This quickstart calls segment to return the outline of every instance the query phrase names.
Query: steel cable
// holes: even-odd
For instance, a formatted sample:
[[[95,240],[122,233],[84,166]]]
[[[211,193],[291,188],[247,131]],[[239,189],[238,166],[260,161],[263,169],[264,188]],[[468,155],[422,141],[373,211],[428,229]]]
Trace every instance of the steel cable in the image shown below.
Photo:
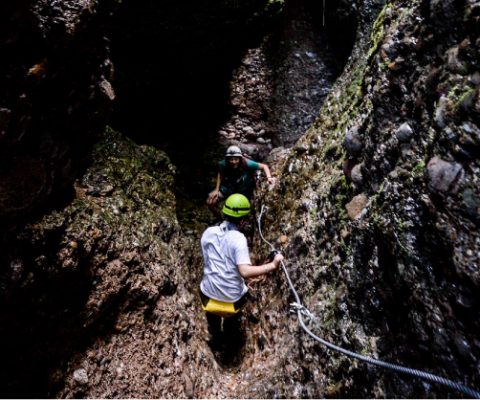
[[[430,373],[379,360],[371,357],[362,355],[333,344],[315,335],[306,325],[303,319],[303,314],[313,318],[313,314],[303,305],[297,292],[292,282],[284,262],[281,261],[282,269],[285,275],[290,289],[295,299],[295,303],[292,304],[297,313],[299,323],[303,330],[310,336],[330,349],[341,353],[345,355],[373,365],[389,369],[393,371],[410,375],[432,382],[440,384],[449,387],[465,394],[473,398],[480,399],[480,392],[470,388],[462,384]],[[262,203],[260,213],[257,219],[258,228],[261,239],[274,251],[275,247],[267,241],[263,235],[261,224],[261,219],[265,211],[265,207]]]

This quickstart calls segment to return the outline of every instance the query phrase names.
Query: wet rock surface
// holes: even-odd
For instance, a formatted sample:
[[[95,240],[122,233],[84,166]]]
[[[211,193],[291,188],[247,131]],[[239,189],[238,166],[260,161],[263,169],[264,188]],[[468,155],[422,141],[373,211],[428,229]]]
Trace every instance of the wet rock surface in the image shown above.
[[[111,94],[107,97],[101,89],[112,78],[108,42],[105,36],[106,9],[113,9],[113,3],[106,2],[100,5],[93,1],[37,1],[4,2],[0,7],[0,38],[3,60],[1,68],[0,133],[0,223],[7,223],[43,209],[48,202],[52,202],[70,188],[74,179],[84,166],[87,155],[96,135],[102,131],[111,102]]]
[[[321,9],[308,1],[299,1],[291,4],[287,2],[285,19],[276,30],[266,36],[259,47],[248,50],[240,65],[234,72],[230,86],[230,100],[233,110],[231,115],[219,130],[222,142],[239,144],[251,156],[264,159],[274,147],[291,147],[297,140],[312,124],[337,75],[342,71],[344,61],[337,53],[331,36],[321,22]]]
[[[479,388],[478,351],[474,334],[477,329],[478,303],[473,304],[469,295],[464,308],[462,292],[478,289],[478,216],[474,212],[478,187],[478,156],[465,151],[465,142],[474,143],[465,137],[464,127],[478,124],[478,115],[474,109],[478,87],[475,81],[477,51],[469,44],[478,39],[478,9],[473,2],[445,2],[415,3],[399,2],[384,7],[373,27],[367,48],[359,40],[344,74],[340,78],[314,126],[297,145],[309,150],[287,157],[281,164],[283,180],[278,193],[270,195],[273,204],[285,198],[295,198],[286,212],[275,206],[270,212],[281,219],[271,217],[270,223],[279,227],[290,236],[295,235],[287,251],[293,272],[302,267],[297,283],[307,294],[305,301],[321,320],[315,325],[322,336],[350,348],[446,376]],[[395,397],[458,397],[458,393],[395,375],[383,375],[364,366],[315,351],[316,343],[305,341],[314,358],[307,364],[313,376],[311,365],[323,363],[325,390],[321,395],[348,397],[378,396]],[[364,193],[370,198],[367,210],[352,222],[352,200]],[[447,15],[462,28],[453,31],[439,24],[438,15]],[[295,206],[311,198],[315,199],[308,213]],[[333,377],[340,373],[344,379],[340,385]],[[363,49],[366,58],[357,57],[359,49]],[[361,165],[362,179],[358,176],[357,165]]]
[[[182,250],[190,245],[182,239],[174,211],[175,201],[172,190],[175,170],[165,155],[150,147],[139,147],[109,129],[103,139],[95,148],[93,164],[75,185],[76,199],[65,208],[30,224],[12,236],[6,246],[12,246],[12,251],[3,254],[0,281],[2,289],[2,303],[6,308],[1,316],[0,333],[4,341],[2,352],[6,361],[2,367],[2,395],[29,397],[42,393],[46,397],[81,397],[86,395],[98,397],[165,397],[174,390],[182,397],[188,396],[162,382],[169,376],[187,376],[183,364],[202,346],[192,345],[190,352],[183,349],[203,337],[202,322],[196,318],[194,296],[184,287],[191,280],[197,280],[196,271],[189,267],[189,256]]]
[[[327,96],[305,95],[299,67],[306,66],[306,83],[316,81],[319,71],[311,39],[299,44],[297,57],[293,41],[285,49],[285,64],[276,73],[263,68],[266,57],[263,45],[247,52],[231,84],[234,112],[218,132],[227,142],[236,141],[256,155],[264,155],[279,181],[270,191],[260,186],[257,201],[269,206],[262,220],[265,237],[285,252],[288,271],[304,303],[316,317],[307,323],[315,333],[333,343],[355,351],[432,372],[478,388],[480,302],[476,296],[480,283],[479,103],[478,43],[480,10],[476,1],[384,2],[367,0],[356,2],[357,38],[345,69]],[[75,183],[73,199],[3,235],[0,276],[1,297],[0,334],[3,340],[2,390],[6,397],[186,397],[241,397],[256,398],[297,397],[460,397],[459,393],[370,367],[331,352],[302,333],[288,306],[294,299],[280,270],[251,291],[256,300],[247,305],[242,320],[243,342],[233,349],[211,341],[196,292],[203,267],[197,242],[206,220],[200,210],[182,216],[199,220],[188,225],[179,221],[179,169],[165,153],[150,146],[140,146],[108,128],[91,156],[93,163]],[[49,27],[49,15],[65,15],[64,30],[75,32],[75,14],[87,2],[58,3],[38,2],[35,8]],[[0,131],[9,132],[14,117],[13,106],[1,105]],[[18,190],[43,187],[50,175],[42,169]],[[319,99],[325,100],[316,121],[299,121],[297,106],[313,113]],[[262,261],[269,251],[256,234],[252,243],[256,261]],[[267,103],[277,78],[281,80],[278,109]],[[37,156],[21,152],[16,166],[40,164]],[[337,8],[324,10],[350,18],[349,2],[340,1]],[[308,24],[293,19],[290,29],[303,35]],[[113,97],[109,85],[99,78],[99,89],[107,99]],[[5,187],[14,187],[14,176],[0,175]],[[308,131],[290,148],[294,138],[309,126]],[[283,125],[278,122],[284,116],[294,116]],[[286,77],[296,70],[290,87]],[[302,92],[293,103],[291,93]],[[274,148],[284,140],[287,148]],[[445,26],[446,17],[456,29]],[[43,63],[33,70],[42,73]],[[29,176],[27,167],[20,176]]]
[[[463,167],[457,163],[445,161],[437,157],[434,157],[428,162],[427,169],[430,181],[429,186],[433,191],[442,192],[447,192],[456,193],[464,175]]]

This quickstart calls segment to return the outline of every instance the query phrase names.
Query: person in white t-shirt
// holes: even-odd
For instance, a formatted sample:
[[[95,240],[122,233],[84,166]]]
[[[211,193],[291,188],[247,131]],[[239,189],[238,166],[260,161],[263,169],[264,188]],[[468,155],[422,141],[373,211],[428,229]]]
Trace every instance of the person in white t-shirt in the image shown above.
[[[209,302],[213,301],[231,305],[235,313],[244,305],[247,300],[248,289],[244,280],[267,274],[277,269],[284,257],[280,254],[276,254],[270,262],[257,266],[251,265],[247,240],[242,232],[242,228],[250,211],[250,204],[248,198],[241,194],[233,194],[228,197],[222,209],[225,219],[220,225],[207,228],[201,237],[201,245],[204,262],[204,274],[200,286],[200,294],[203,306],[206,311],[211,333],[215,335],[220,331],[221,319],[220,317],[208,311],[209,307]],[[228,330],[226,326],[234,323],[239,319],[231,317],[225,319],[224,331]]]

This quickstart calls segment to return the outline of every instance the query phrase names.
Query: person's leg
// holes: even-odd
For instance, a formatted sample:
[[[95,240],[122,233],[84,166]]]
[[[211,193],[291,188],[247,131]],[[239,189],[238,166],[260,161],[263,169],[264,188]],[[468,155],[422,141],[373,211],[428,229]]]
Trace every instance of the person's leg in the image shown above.
[[[242,316],[240,311],[239,313],[224,319],[223,324],[224,349],[222,360],[223,364],[231,366],[238,365],[241,361],[242,355],[242,351],[246,342],[246,338],[244,330],[242,327]]]
[[[238,340],[241,328],[241,312],[238,313],[232,316],[225,318],[224,321],[223,328],[225,337],[230,341],[234,342]]]
[[[213,339],[214,337],[219,335],[221,332],[221,317],[218,316],[208,312],[206,312],[206,317],[208,325],[208,330]],[[209,297],[203,294],[201,290],[199,290],[199,293],[201,301],[203,306],[206,307],[210,299]]]
[[[224,319],[223,332],[225,336],[233,346],[239,348],[243,346],[244,340],[244,333],[242,329],[242,312],[240,311],[234,315]],[[250,298],[250,294],[247,292],[241,299],[234,303],[235,310],[240,310],[248,302]]]
[[[207,320],[208,324],[209,333],[211,334],[212,338],[212,340],[216,339],[222,333],[221,330],[221,317],[211,313],[207,312],[206,315]]]

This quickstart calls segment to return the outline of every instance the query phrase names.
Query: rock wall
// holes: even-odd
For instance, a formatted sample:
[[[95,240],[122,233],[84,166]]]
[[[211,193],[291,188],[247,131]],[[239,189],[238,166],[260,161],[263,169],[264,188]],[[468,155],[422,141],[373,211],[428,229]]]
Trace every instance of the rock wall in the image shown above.
[[[469,0],[388,2],[360,0],[353,3],[357,13],[357,39],[345,70],[327,98],[315,124],[291,150],[272,153],[269,162],[279,179],[276,188],[261,191],[259,201],[268,207],[263,223],[265,236],[285,252],[288,270],[305,304],[316,316],[310,327],[323,338],[353,350],[423,369],[479,388],[478,298],[480,245],[479,226],[479,2]],[[2,239],[0,335],[4,357],[1,369],[3,397],[260,397],[459,397],[458,393],[372,368],[326,350],[302,333],[288,307],[293,300],[281,271],[252,292],[257,300],[247,306],[243,320],[245,344],[234,363],[224,364],[210,346],[206,325],[196,292],[202,269],[197,235],[185,235],[179,226],[173,187],[175,168],[165,154],[150,147],[139,146],[108,129],[91,155],[92,162],[75,184],[71,198]],[[21,1],[14,6],[2,3],[10,22],[2,25],[2,43],[11,56],[2,68],[5,93],[0,114],[2,219],[11,219],[32,212],[60,187],[71,187],[82,157],[102,120],[103,111],[114,95],[109,83],[111,69],[99,17],[115,4],[91,2]],[[256,237],[253,250],[259,263],[269,249]]]
[[[18,2],[3,2],[0,8],[0,37],[2,57],[0,88],[0,222],[6,223],[37,211],[59,194],[64,195],[66,189],[71,189],[72,183],[82,166],[95,135],[102,131],[106,113],[115,95],[110,82],[113,71],[109,56],[108,40],[105,36],[105,24],[112,2],[81,1],[23,0]]]
[[[285,250],[293,277],[306,303],[319,318],[313,325],[320,336],[363,354],[370,354],[436,373],[478,388],[479,343],[477,337],[480,305],[477,298],[480,259],[478,170],[479,164],[479,4],[472,1],[396,1],[386,5],[375,22],[370,34],[358,42],[346,71],[325,104],[315,125],[280,164],[279,174],[282,178],[277,192],[264,199],[270,207],[267,223],[272,235],[280,231],[290,238]],[[459,396],[446,389],[374,369],[328,352],[309,339],[303,339],[301,347],[291,339],[293,355],[285,357],[285,366],[280,375],[293,366],[286,360],[303,358],[292,372],[299,379],[304,376],[306,394],[317,396],[363,397],[382,396],[392,397]],[[282,323],[284,331],[294,325]]]
[[[138,336],[152,338],[144,326],[150,321],[160,322],[164,318],[179,319],[176,311],[181,302],[170,303],[168,299],[175,295],[179,286],[183,287],[181,267],[187,260],[176,257],[184,247],[174,209],[175,201],[172,191],[174,168],[165,155],[150,147],[138,147],[112,130],[108,130],[94,149],[94,162],[75,185],[75,199],[67,206],[25,226],[16,236],[11,236],[4,246],[10,250],[2,253],[0,278],[2,308],[0,330],[4,360],[2,367],[2,396],[7,397],[59,397],[58,391],[70,383],[74,387],[60,396],[78,396],[113,397],[127,392],[121,391],[126,372],[118,373],[118,383],[112,382],[109,371],[116,377],[118,368],[139,368],[133,361],[129,363],[122,357],[137,354],[144,358],[148,353],[135,353],[140,346]],[[130,392],[149,397],[166,396],[144,391],[130,379]],[[156,348],[158,340],[154,337],[148,345]],[[119,353],[112,352],[111,347],[118,351],[117,341],[122,342]],[[85,392],[89,384],[96,392]],[[164,341],[170,333],[160,336]],[[133,340],[133,348],[127,344]]]

